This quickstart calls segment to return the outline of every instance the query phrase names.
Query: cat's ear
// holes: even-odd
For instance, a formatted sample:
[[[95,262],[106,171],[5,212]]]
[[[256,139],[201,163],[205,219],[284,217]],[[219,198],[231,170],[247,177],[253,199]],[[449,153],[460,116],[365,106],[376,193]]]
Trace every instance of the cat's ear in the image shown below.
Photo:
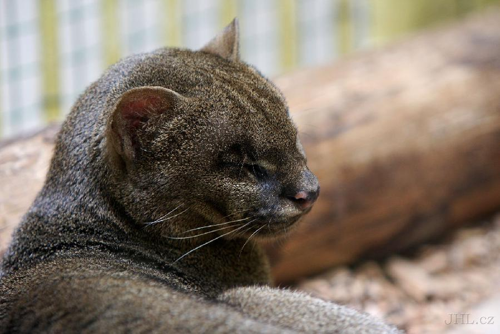
[[[202,51],[214,54],[220,56],[229,60],[235,61],[239,60],[239,23],[236,17],[229,25],[206,45],[200,50]]]
[[[122,158],[129,161],[134,159],[140,144],[138,140],[138,134],[146,125],[151,118],[166,113],[173,115],[179,103],[185,99],[182,95],[163,87],[141,87],[131,89],[124,93],[116,104],[112,113],[109,125],[107,130],[109,142],[112,150]]]

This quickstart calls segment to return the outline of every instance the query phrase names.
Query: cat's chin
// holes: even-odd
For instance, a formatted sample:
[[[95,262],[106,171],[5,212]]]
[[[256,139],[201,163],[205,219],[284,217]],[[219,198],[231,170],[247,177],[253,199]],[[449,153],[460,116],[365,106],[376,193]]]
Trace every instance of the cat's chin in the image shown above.
[[[286,220],[274,220],[269,218],[260,220],[255,222],[253,227],[241,234],[241,237],[246,238],[250,238],[258,240],[267,240],[279,238],[287,236],[296,227],[298,222],[302,217],[302,215]]]
[[[247,210],[245,215],[238,215],[238,212],[228,213],[221,210],[214,205],[204,205],[202,210],[198,210],[197,214],[204,219],[206,227],[212,226],[213,231],[220,235],[225,234],[223,237],[228,240],[242,238],[246,239],[267,240],[279,238],[287,236],[297,226],[299,221],[310,211],[310,208],[301,212],[290,212],[283,214],[283,211],[277,211],[263,209],[254,211]],[[208,229],[203,229],[202,233],[210,230]]]

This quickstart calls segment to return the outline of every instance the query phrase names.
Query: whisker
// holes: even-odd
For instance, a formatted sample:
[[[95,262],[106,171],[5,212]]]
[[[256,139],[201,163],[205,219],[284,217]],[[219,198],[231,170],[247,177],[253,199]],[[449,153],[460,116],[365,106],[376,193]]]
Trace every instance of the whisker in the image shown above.
[[[253,226],[251,226],[246,229],[238,232],[236,235],[241,235],[241,236],[245,234],[247,232],[253,228]]]
[[[260,230],[266,226],[267,225],[262,225],[262,226],[252,233],[250,236],[243,245],[240,251],[239,255],[240,257],[243,250],[246,245],[250,240],[251,238],[257,234]]]
[[[232,223],[247,220],[251,218],[249,217],[245,218],[244,218],[227,222],[223,222],[223,223],[209,225],[195,228],[188,230],[182,233],[184,234],[194,231],[208,228],[213,227],[225,225]]]
[[[223,219],[228,217],[233,216],[240,213],[245,213],[250,211],[250,209],[245,209],[247,210],[243,210],[237,211],[228,215],[223,217]]]
[[[174,212],[184,204],[181,204],[179,205],[172,210],[166,214],[162,216],[156,220],[151,222],[146,222],[143,224],[149,224],[157,222],[166,217],[170,214]]]
[[[229,226],[224,227],[199,234],[193,236],[179,237],[167,237],[168,239],[181,240],[186,239],[190,239],[213,233],[219,231],[234,227],[236,225],[238,225],[240,224],[235,224],[235,225]]]
[[[173,264],[175,264],[179,261],[186,256],[199,249],[206,245],[207,245],[223,237],[242,229],[252,223],[254,220],[251,221],[229,232],[222,234],[215,238],[198,246],[191,250],[187,252],[173,262]]]
[[[174,218],[186,212],[190,208],[186,208],[186,209],[172,216],[161,219],[158,220],[153,222],[147,223],[145,224],[149,226],[152,225],[164,222]]]

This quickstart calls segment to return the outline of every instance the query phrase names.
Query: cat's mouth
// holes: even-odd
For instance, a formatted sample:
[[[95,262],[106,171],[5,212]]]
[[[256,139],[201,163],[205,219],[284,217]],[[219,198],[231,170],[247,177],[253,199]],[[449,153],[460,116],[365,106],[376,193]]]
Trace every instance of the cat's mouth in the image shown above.
[[[284,210],[279,207],[263,208],[244,210],[227,211],[215,205],[209,205],[200,213],[209,223],[206,230],[210,230],[219,234],[224,234],[227,239],[243,238],[262,239],[278,237],[288,234],[297,224],[299,220],[311,210],[311,208],[300,212],[294,211],[292,212]],[[204,204],[214,204],[208,202]]]
[[[269,220],[263,221],[252,220],[248,222],[248,226],[244,226],[236,227],[232,229],[232,233],[228,233],[227,239],[231,239],[241,238],[248,239],[266,239],[279,237],[287,234],[296,226],[296,222],[289,222],[291,221],[281,222]]]
[[[251,222],[251,229],[250,226],[248,230],[243,233],[244,238],[250,235],[256,238],[263,238],[276,237],[281,236],[287,234],[296,226],[298,222],[309,210],[306,212],[302,213],[291,216],[285,216],[277,214],[267,214],[263,215],[259,214],[253,214],[248,215],[247,219]]]

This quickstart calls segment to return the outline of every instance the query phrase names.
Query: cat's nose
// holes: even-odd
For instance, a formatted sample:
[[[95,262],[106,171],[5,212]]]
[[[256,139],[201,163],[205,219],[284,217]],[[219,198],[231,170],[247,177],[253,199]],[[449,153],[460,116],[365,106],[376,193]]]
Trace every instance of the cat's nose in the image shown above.
[[[319,196],[320,188],[318,180],[314,174],[307,168],[295,179],[295,184],[290,187],[285,189],[284,195],[289,201],[293,203],[296,208],[302,211],[304,211],[312,207],[312,206],[318,197]]]
[[[317,198],[318,198],[320,189],[319,184],[315,189],[309,190],[303,190],[299,191],[293,196],[289,196],[288,198],[297,205],[300,209],[305,210],[309,209],[313,205]]]

